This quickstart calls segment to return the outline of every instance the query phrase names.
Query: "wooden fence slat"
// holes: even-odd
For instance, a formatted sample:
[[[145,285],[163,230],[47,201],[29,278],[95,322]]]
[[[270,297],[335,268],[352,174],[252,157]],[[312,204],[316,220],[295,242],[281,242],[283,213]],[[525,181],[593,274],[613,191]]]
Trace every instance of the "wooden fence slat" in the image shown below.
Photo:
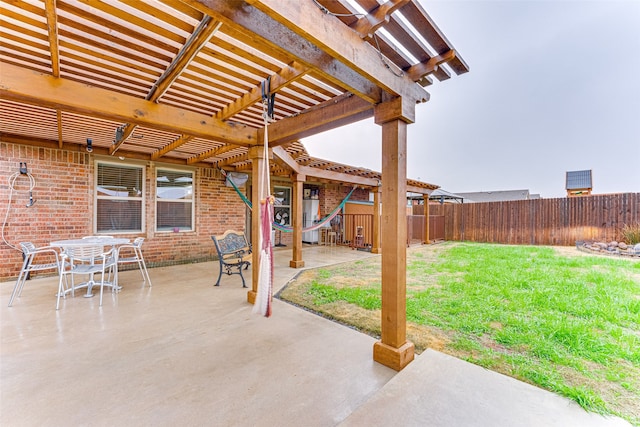
[[[640,192],[619,194],[594,195],[579,197],[497,202],[433,205],[432,212],[436,215],[444,215],[444,238],[449,240],[504,243],[573,246],[577,240],[600,240],[604,241],[619,240],[622,227],[626,224],[634,224],[640,222]]]

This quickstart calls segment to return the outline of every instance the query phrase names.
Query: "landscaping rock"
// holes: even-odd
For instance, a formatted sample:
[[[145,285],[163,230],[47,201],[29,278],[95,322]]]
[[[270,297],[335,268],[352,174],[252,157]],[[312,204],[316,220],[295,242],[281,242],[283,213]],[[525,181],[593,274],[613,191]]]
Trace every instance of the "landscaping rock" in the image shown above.
[[[610,241],[611,242],[593,241],[576,241],[576,248],[587,252],[600,253],[611,255],[640,256],[640,243],[633,245],[629,245],[624,242]]]

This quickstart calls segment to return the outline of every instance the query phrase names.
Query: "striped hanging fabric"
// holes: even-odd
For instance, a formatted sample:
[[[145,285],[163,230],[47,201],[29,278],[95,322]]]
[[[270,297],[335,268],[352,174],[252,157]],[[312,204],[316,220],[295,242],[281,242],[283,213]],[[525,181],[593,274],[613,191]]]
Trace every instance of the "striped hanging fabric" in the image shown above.
[[[256,298],[254,303],[253,312],[267,317],[271,317],[272,311],[273,275],[273,248],[271,240],[271,226],[274,214],[273,207],[275,198],[270,194],[270,174],[268,150],[268,126],[269,122],[273,117],[273,105],[274,95],[270,93],[270,78],[262,84],[263,111],[264,127],[264,163],[263,174],[259,191],[260,207],[258,211],[260,218],[259,246],[260,250],[259,254],[258,279]]]

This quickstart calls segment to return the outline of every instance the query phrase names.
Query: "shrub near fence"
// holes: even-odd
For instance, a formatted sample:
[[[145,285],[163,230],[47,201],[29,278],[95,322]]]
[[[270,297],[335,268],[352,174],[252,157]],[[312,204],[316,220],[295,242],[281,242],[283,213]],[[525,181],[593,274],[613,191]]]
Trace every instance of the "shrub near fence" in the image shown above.
[[[445,215],[445,240],[468,241],[513,244],[552,245],[570,246],[579,240],[595,240],[606,241],[621,240],[624,224],[634,224],[640,221],[640,193],[626,193],[622,194],[596,195],[579,197],[480,203],[430,205],[430,214],[435,215]]]

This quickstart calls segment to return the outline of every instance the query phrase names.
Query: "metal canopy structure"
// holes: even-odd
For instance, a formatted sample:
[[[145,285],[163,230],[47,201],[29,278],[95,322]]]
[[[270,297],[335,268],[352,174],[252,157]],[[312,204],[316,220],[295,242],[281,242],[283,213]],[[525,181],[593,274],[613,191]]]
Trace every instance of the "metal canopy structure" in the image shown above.
[[[374,229],[381,230],[373,245],[382,249],[382,281],[381,340],[374,345],[373,359],[398,371],[414,359],[414,345],[406,339],[406,191],[428,194],[433,185],[406,180],[407,125],[415,121],[415,105],[429,100],[427,85],[467,72],[470,68],[416,0],[0,0],[0,141],[83,152],[90,139],[94,154],[227,170],[252,171],[252,204],[259,206],[258,190],[269,174],[289,177],[293,186],[293,266],[301,266],[302,184],[310,178],[332,182],[348,182],[374,189]],[[305,157],[296,144],[302,138],[369,118],[382,128],[382,174]],[[262,98],[266,87],[268,99],[275,95],[275,106],[267,137],[276,161],[270,163],[264,150],[265,130]],[[252,215],[252,241],[259,241],[260,215]],[[254,303],[258,280],[256,267],[247,300]],[[253,265],[259,265],[258,251],[254,251]]]

